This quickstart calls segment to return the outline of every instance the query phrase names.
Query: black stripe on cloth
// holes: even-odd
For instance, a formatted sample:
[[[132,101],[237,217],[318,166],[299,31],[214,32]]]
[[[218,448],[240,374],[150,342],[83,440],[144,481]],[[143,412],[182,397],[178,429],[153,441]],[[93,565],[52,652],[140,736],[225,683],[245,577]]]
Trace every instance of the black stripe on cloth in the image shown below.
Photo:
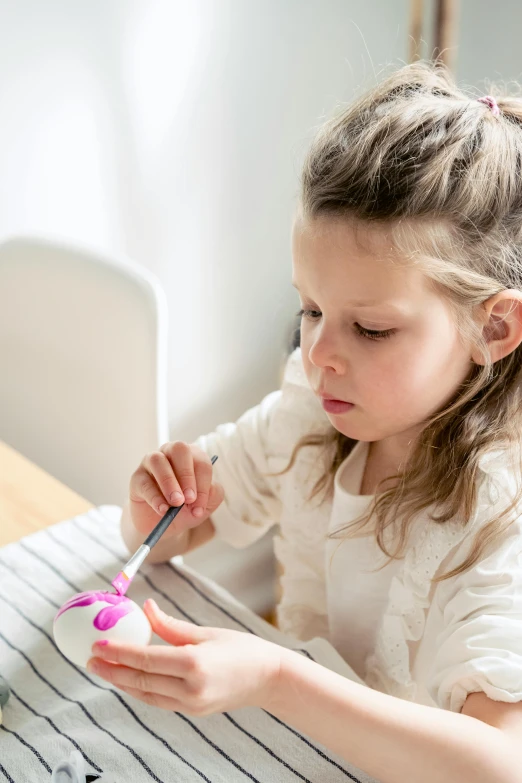
[[[77,705],[94,726],[112,738],[118,744],[127,749],[136,760],[149,775],[154,780],[158,783],[162,782],[144,760],[137,754],[135,750],[119,739],[107,729],[100,725],[80,701],[74,699],[64,695],[43,675],[38,670],[28,656],[21,650],[4,636],[0,630],[0,636],[9,647],[21,655],[26,661],[35,674],[54,692],[63,700]]]
[[[290,765],[278,756],[259,739],[251,734],[239,724],[227,713],[223,713],[224,717],[234,725],[239,730],[252,739],[257,744],[261,747],[271,756],[278,761],[285,767],[306,783],[311,783],[313,782],[297,771]]]
[[[5,777],[8,782],[9,783],[15,783],[15,782],[11,777],[4,767],[3,767],[1,763],[0,764],[0,771]]]
[[[250,634],[256,635],[254,631],[224,608],[207,595],[185,575],[176,567],[170,562],[164,564],[178,576],[178,577],[184,581],[198,594],[208,603],[212,605],[234,622]]]
[[[298,737],[321,757],[335,767],[355,783],[361,783],[361,781],[335,761],[328,756],[319,748],[314,745],[307,738],[300,734],[293,728],[279,719],[275,716],[267,712],[268,715],[279,724]]]
[[[77,519],[72,520],[75,527],[82,533],[100,546],[112,555],[116,559],[120,561],[124,566],[127,561],[118,553],[113,550],[106,542],[101,540],[97,536],[92,535],[92,531],[85,530],[83,526],[79,523]]]
[[[19,742],[30,750],[36,757],[48,772],[52,774],[52,769],[43,758],[36,748],[31,745],[23,738],[16,732],[8,728],[4,725],[0,723],[0,729],[5,732],[14,736]]]
[[[55,608],[59,610],[60,605],[55,602],[51,599],[41,593],[32,583],[28,582],[25,578],[21,577],[19,573],[11,566],[7,564],[2,560],[0,558],[0,565],[8,572],[10,576],[15,576],[27,586],[31,589]]]
[[[254,631],[247,626],[240,620],[215,601],[203,591],[175,566],[170,562],[164,564],[180,578],[184,581],[198,594],[208,603],[212,605],[238,625],[253,635],[257,635]],[[297,649],[296,651],[303,654],[313,661],[315,661],[308,651],[304,649]]]
[[[293,728],[279,719],[270,712],[263,710],[270,718],[279,724],[284,727],[302,741],[319,756],[341,772],[347,777],[356,783],[360,783],[359,779],[355,777],[347,770],[339,764],[297,731]],[[74,525],[85,535],[107,551],[124,565],[127,561],[104,542],[90,532],[85,531],[81,525],[74,519]],[[173,570],[180,576],[205,600],[214,606],[232,619],[236,624],[243,625],[240,621],[227,611],[226,611],[197,588],[189,578],[183,575],[172,565]],[[306,655],[311,661],[316,662],[309,652],[303,649],[299,649],[295,652],[300,652]],[[147,580],[155,590],[156,589],[150,579]],[[254,631],[247,629],[251,634],[256,635]],[[190,619],[197,625],[201,625],[197,621]]]
[[[7,604],[33,627],[44,635],[52,645],[63,660],[87,681],[90,685],[113,695],[122,705],[143,729],[158,741],[177,758],[184,763],[200,776],[207,783],[212,783],[202,772],[183,757],[164,739],[143,723],[139,717],[120,695],[120,694],[110,687],[104,687],[95,682],[80,669],[70,662],[61,652],[52,638],[46,631],[31,620],[20,610],[1,594],[0,597]],[[49,600],[45,596],[34,588],[42,598]],[[22,578],[17,575],[20,580],[26,582]]]
[[[12,685],[10,685],[11,695],[15,697],[22,705],[36,717],[41,718],[47,722],[55,731],[57,733],[69,741],[81,754],[86,762],[96,770],[97,772],[102,773],[101,768],[93,761],[89,757],[78,744],[74,738],[61,731],[52,720],[52,719],[45,715],[39,713],[33,708],[13,689]]]
[[[23,541],[19,541],[17,545],[26,552],[42,562],[52,571],[63,581],[68,584],[71,588],[77,592],[81,592],[81,589],[76,586],[71,582],[53,566],[28,547],[26,545]]]
[[[177,713],[178,717],[186,723],[208,744],[212,747],[222,756],[230,762],[235,767],[255,783],[261,783],[259,780],[246,770],[228,755],[225,751],[204,735],[198,727],[185,715],[181,713]]]
[[[278,756],[246,729],[240,726],[232,719],[228,715],[228,713],[223,713],[225,717],[229,719],[233,725],[239,729],[240,731],[248,736],[261,747],[266,750],[269,754],[297,776],[308,783],[312,783],[308,779],[304,777],[298,772],[291,767],[288,763]],[[85,563],[93,573],[95,573],[110,584],[109,580],[101,574],[93,569],[92,565],[76,552],[65,544],[63,544],[64,549]],[[60,541],[46,531],[46,532],[57,544],[61,545]],[[199,625],[196,620],[191,618],[194,624]]]

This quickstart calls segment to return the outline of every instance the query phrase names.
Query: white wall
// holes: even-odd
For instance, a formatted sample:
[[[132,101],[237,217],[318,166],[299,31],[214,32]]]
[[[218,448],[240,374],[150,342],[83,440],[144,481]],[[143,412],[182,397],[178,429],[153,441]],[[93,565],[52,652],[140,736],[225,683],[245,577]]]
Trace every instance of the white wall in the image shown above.
[[[522,59],[520,43],[520,35],[522,27],[522,3],[518,0],[502,0],[494,4],[489,0],[460,0],[458,27],[458,46],[455,70],[459,82],[486,89],[485,80],[501,82],[522,81]]]
[[[365,4],[343,0],[140,0],[0,0],[0,237],[24,230],[62,235],[101,249],[127,254],[156,273],[168,292],[171,319],[170,416],[172,437],[192,438],[223,420],[234,418],[277,385],[281,354],[297,303],[290,285],[289,229],[302,153],[317,123],[360,82],[372,76],[372,64],[407,57],[407,0],[377,0]]]

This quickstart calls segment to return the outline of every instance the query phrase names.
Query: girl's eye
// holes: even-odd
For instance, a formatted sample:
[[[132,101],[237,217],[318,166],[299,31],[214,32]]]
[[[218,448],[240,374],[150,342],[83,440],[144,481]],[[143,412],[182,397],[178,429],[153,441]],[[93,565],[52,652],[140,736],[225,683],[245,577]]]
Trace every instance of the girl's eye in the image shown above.
[[[354,326],[358,334],[362,337],[376,341],[385,339],[392,336],[396,331],[396,329],[376,330],[370,330],[363,327],[359,324],[355,322]],[[301,309],[296,315],[299,317],[303,317],[312,321],[317,320],[321,317],[322,313],[319,311],[308,309]]]
[[[396,331],[395,329],[377,330],[370,330],[366,329],[359,324],[355,322],[354,326],[359,335],[367,339],[375,340],[380,340],[388,338],[393,335]]]
[[[320,311],[301,309],[296,315],[299,317],[304,317],[309,319],[310,320],[317,320],[321,315]]]

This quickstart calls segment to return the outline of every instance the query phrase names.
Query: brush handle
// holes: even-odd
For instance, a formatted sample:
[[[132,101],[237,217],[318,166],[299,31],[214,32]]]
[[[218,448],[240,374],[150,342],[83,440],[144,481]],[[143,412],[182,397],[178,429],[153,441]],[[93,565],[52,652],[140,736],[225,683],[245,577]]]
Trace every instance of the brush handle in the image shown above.
[[[143,543],[143,546],[149,547],[149,551],[158,541],[170,525],[172,521],[182,509],[185,504],[183,504],[178,507],[171,507],[165,514]],[[212,466],[218,458],[217,456],[213,456],[211,460]]]

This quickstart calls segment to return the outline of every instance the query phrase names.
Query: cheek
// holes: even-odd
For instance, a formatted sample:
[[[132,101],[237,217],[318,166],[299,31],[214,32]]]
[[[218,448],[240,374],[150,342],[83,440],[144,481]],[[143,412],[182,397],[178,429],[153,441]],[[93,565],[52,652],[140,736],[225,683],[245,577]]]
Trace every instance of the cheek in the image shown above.
[[[356,391],[361,394],[363,400],[372,407],[376,407],[384,412],[396,410],[397,405],[404,402],[405,397],[416,383],[416,370],[410,356],[383,346],[373,348],[365,353],[364,359],[359,362],[354,374],[356,381]]]
[[[367,381],[367,391],[373,397],[380,397],[381,406],[389,411],[404,409],[405,403],[413,410],[418,408],[430,410],[435,409],[446,402],[468,375],[471,367],[469,354],[454,335],[448,330],[448,334],[438,333],[434,339],[422,339],[409,341],[388,350],[384,347],[381,356],[377,357],[373,366],[368,368]]]

